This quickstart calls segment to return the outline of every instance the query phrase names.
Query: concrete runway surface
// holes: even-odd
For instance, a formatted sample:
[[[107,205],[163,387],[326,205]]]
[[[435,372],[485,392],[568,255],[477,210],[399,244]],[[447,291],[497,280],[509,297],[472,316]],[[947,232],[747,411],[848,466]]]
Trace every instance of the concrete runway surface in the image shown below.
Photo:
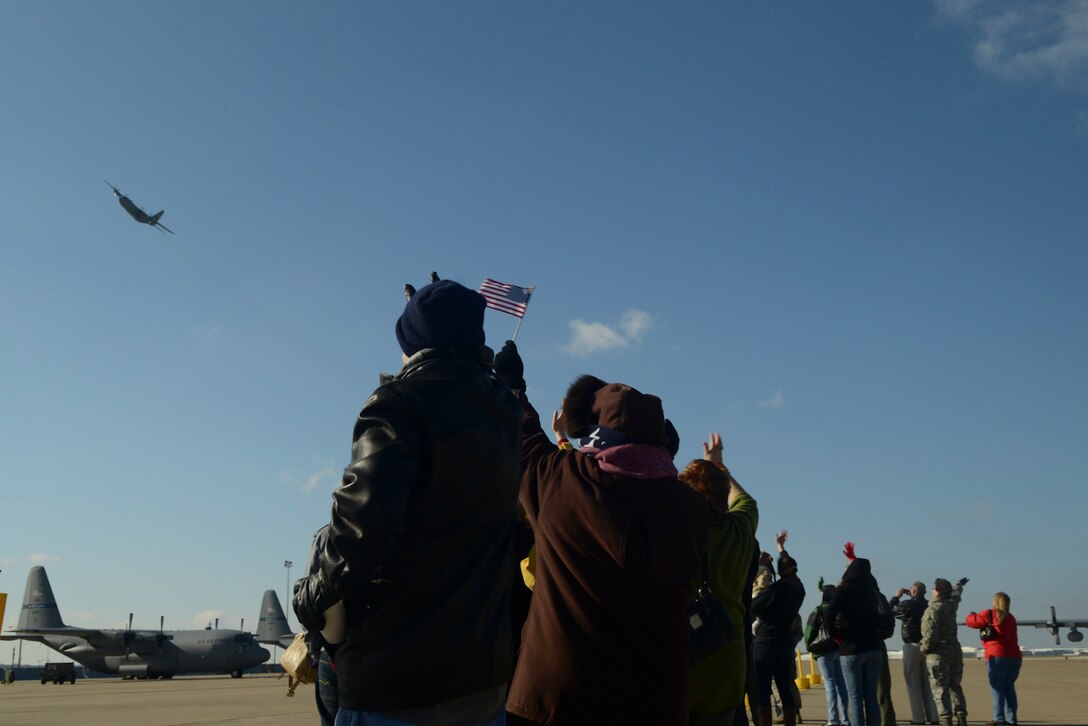
[[[180,677],[167,681],[123,681],[115,679],[78,680],[74,685],[41,684],[37,681],[20,681],[0,688],[0,723],[4,726],[52,726],[56,724],[167,726],[190,726],[200,724],[250,724],[275,725],[317,724],[313,685],[300,685],[294,698],[286,698],[287,680],[268,675],[250,675],[238,680],[227,677]],[[1088,726],[1088,659],[1027,658],[1017,683],[1021,724],[1040,725],[1059,724]],[[992,715],[984,662],[971,659],[965,663],[964,686],[971,724],[984,724]],[[826,704],[822,685],[802,691],[802,715],[806,724],[823,725],[826,720]],[[892,661],[893,698],[900,724],[909,723],[910,715],[900,661]]]

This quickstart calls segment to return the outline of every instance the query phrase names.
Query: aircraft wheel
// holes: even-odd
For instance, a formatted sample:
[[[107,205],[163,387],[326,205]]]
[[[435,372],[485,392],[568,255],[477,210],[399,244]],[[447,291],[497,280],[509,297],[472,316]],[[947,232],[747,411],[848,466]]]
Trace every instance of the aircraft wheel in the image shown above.
[[[231,672],[231,677],[236,679],[241,678],[243,674],[242,670],[235,670]]]
[[[47,681],[48,680],[43,678],[42,680],[41,678],[41,684],[44,685],[45,685]]]

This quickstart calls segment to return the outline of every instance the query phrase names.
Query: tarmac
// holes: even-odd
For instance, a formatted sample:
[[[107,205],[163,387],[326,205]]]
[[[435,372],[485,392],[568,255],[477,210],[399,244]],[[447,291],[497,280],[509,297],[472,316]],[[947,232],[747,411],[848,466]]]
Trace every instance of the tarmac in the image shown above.
[[[80,679],[74,684],[54,685],[24,680],[0,687],[0,723],[4,726],[52,726],[56,724],[167,726],[189,726],[205,724],[259,724],[273,726],[284,724],[317,724],[313,685],[299,685],[295,697],[287,698],[287,679],[272,675],[248,675],[239,680],[228,677],[179,677],[169,680],[124,681],[116,678]],[[1017,684],[1020,723],[1034,726],[1056,724],[1088,726],[1088,659],[1026,658]],[[984,663],[978,659],[965,662],[964,687],[971,724],[984,724],[993,716]],[[823,725],[826,721],[825,695],[822,685],[802,691],[802,715],[806,724]],[[909,724],[910,715],[900,661],[892,661],[893,698],[900,724]]]

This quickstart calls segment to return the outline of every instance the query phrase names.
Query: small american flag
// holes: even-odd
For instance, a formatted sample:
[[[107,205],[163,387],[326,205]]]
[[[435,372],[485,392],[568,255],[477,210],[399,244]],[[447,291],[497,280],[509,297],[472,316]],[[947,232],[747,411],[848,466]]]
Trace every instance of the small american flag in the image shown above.
[[[488,278],[484,280],[479,289],[479,293],[485,297],[487,307],[522,318],[526,311],[530,296],[535,288],[531,285],[527,288],[500,282]]]

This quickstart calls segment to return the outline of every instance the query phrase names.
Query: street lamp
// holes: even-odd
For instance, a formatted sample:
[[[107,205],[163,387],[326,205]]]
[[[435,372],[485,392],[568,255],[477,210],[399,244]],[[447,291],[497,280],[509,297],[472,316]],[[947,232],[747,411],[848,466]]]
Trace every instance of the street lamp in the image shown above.
[[[285,559],[284,564],[287,573],[286,580],[286,602],[288,606],[285,610],[285,621],[289,626],[289,614],[291,609],[291,604],[292,600],[291,596],[290,579],[290,570],[293,565],[293,562]]]

